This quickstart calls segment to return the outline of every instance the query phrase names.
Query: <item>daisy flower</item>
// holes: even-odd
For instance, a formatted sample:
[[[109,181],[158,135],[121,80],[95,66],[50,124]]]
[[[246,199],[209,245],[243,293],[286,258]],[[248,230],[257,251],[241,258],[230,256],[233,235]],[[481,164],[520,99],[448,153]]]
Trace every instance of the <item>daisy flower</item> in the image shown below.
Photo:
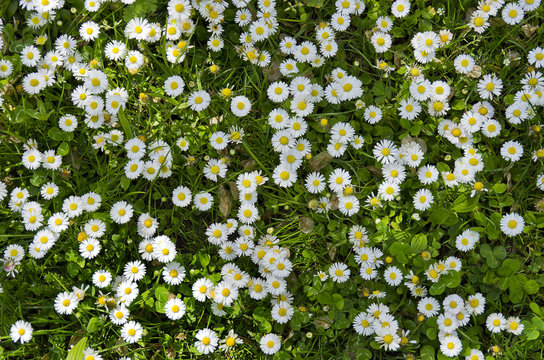
[[[98,270],[93,274],[92,278],[93,284],[99,288],[105,288],[111,284],[112,278],[111,274],[108,271],[104,270]]]
[[[39,49],[34,46],[30,45],[24,46],[20,53],[20,57],[22,64],[29,67],[33,67],[37,65],[39,62],[41,58],[41,54],[39,50]]]
[[[459,338],[455,336],[449,335],[448,335],[441,339],[440,344],[440,349],[443,354],[448,357],[454,357],[458,355],[459,355],[463,348],[463,346]]]
[[[373,324],[374,320],[373,316],[365,312],[361,312],[354,318],[353,323],[354,330],[360,335],[367,336],[374,334],[374,329]]]
[[[384,272],[384,278],[388,285],[393,286],[398,286],[402,282],[403,276],[402,272],[398,267],[394,266],[389,266]]]
[[[411,98],[401,100],[401,101],[398,108],[400,118],[406,119],[410,121],[411,121],[418,117],[421,111],[421,107],[419,103],[413,98],[409,97]]]
[[[343,169],[337,168],[330,174],[328,179],[329,187],[333,192],[337,193],[341,193],[344,187],[351,184],[351,175],[347,171]]]
[[[167,301],[164,306],[165,313],[167,317],[171,320],[178,320],[182,318],[185,313],[186,309],[185,303],[181,299],[177,298],[174,298]]]
[[[523,7],[518,3],[511,2],[507,4],[503,7],[501,15],[503,19],[506,23],[510,25],[514,25],[520,23],[523,19],[525,13]]]
[[[143,237],[150,237],[154,235],[157,229],[159,224],[157,220],[152,217],[147,213],[146,213],[139,215],[138,222],[138,234],[142,236]]]
[[[394,162],[398,156],[398,149],[394,143],[389,140],[383,140],[379,141],[374,147],[373,150],[373,154],[377,161],[383,164],[386,164]]]
[[[397,18],[402,18],[406,16],[409,12],[411,4],[408,0],[397,0],[392,3],[391,8],[391,14]]]
[[[19,342],[22,344],[28,342],[32,339],[33,328],[32,328],[31,324],[23,320],[18,320],[11,326],[10,331],[10,335],[11,339],[14,343]]]
[[[141,261],[137,260],[136,261],[132,261],[126,264],[124,268],[123,275],[125,278],[133,282],[136,282],[140,280],[145,276],[146,270],[145,266]]]
[[[375,335],[374,340],[382,347],[387,351],[394,351],[400,348],[400,342],[401,340],[397,333],[388,327],[380,327],[375,327]],[[395,1],[399,3],[399,0]]]
[[[211,353],[213,353],[218,345],[218,338],[216,334],[212,329],[205,328],[198,331],[195,336],[197,340],[194,344],[197,350],[201,353],[205,355]]]
[[[482,99],[491,99],[495,96],[500,96],[503,85],[502,80],[498,78],[495,74],[485,74],[478,82],[477,87],[479,94]]]
[[[234,115],[239,117],[243,117],[247,115],[251,109],[251,104],[248,98],[244,96],[237,96],[231,99],[231,110]]]
[[[90,41],[95,40],[98,36],[100,31],[99,28],[98,24],[92,21],[88,21],[81,25],[79,30],[79,34],[82,39],[86,41]]]
[[[122,326],[121,331],[121,336],[124,341],[128,343],[135,343],[139,341],[142,337],[143,335],[143,329],[141,325],[137,322],[135,321],[129,321]]]
[[[247,224],[251,224],[255,222],[258,218],[259,217],[258,210],[253,204],[247,202],[243,202],[240,206],[238,212],[238,218],[241,223]]]
[[[384,200],[389,201],[393,200],[399,193],[400,192],[400,188],[397,183],[387,181],[383,181],[379,186],[378,191],[380,198]]]
[[[143,55],[140,51],[134,50],[127,52],[125,58],[125,67],[130,71],[135,71],[139,69],[144,63],[144,57]]]
[[[193,201],[196,208],[201,211],[206,211],[210,209],[213,205],[214,200],[211,194],[206,192],[207,193],[201,193],[194,195]]]
[[[291,187],[297,180],[297,175],[288,165],[281,164],[275,168],[273,172],[273,176],[272,177],[277,185],[281,187]]]
[[[520,323],[520,318],[518,317],[509,317],[506,321],[506,331],[512,334],[516,335],[520,335],[523,331],[524,329],[524,325]]]
[[[162,275],[164,280],[167,284],[174,285],[178,285],[182,283],[186,275],[185,268],[176,262],[169,262],[163,269]]]
[[[430,317],[436,316],[440,310],[440,305],[438,301],[434,298],[430,297],[426,297],[426,298],[421,299],[418,304],[418,311],[424,315],[424,316],[429,318]]]
[[[483,123],[481,128],[482,132],[486,137],[493,138],[499,135],[501,131],[502,127],[502,125],[497,121],[493,119],[485,119]]]
[[[116,325],[122,325],[126,323],[130,314],[128,308],[123,304],[112,309],[109,314],[109,317],[112,323]]]
[[[485,355],[480,350],[476,349],[471,349],[469,355],[465,357],[465,360],[485,360]]]
[[[222,149],[226,148],[230,140],[228,136],[224,132],[220,131],[217,131],[210,136],[210,143],[213,148],[217,150],[222,150]]]
[[[465,303],[465,309],[470,313],[475,315],[479,315],[483,313],[485,310],[485,305],[486,301],[482,294],[478,293],[475,294],[468,297]]]
[[[78,299],[74,293],[67,292],[63,292],[58,294],[55,300],[54,305],[55,311],[60,314],[71,314],[76,307],[80,304]]]
[[[205,91],[203,90],[199,90],[190,94],[187,100],[187,102],[192,110],[195,111],[201,111],[205,109],[209,106],[211,98],[209,94]]]
[[[347,29],[350,25],[351,21],[350,16],[342,13],[343,12],[336,12],[331,16],[331,20],[330,20],[332,28],[337,31],[340,32],[347,30]]]
[[[511,237],[516,236],[522,233],[525,225],[525,221],[523,217],[516,213],[510,213],[502,216],[500,223],[500,227],[502,232],[506,235]]]
[[[385,16],[381,16],[376,19],[376,25],[381,31],[386,33],[390,31],[392,29],[393,25],[393,21],[389,17]]]
[[[530,50],[527,57],[529,64],[533,65],[537,68],[539,68],[544,67],[544,49],[540,47],[536,47],[536,48]]]
[[[317,172],[312,172],[306,177],[305,184],[306,188],[309,192],[314,194],[321,193],[325,188],[326,182],[325,177],[321,174]]]
[[[69,220],[65,213],[59,212],[57,213],[52,214],[48,220],[48,226],[51,230],[52,231],[56,233],[59,233],[67,229],[69,225]]]
[[[507,141],[502,146],[500,151],[501,155],[505,160],[515,162],[521,159],[521,158],[523,154],[523,148],[521,144],[519,142],[515,141]]]
[[[354,196],[342,196],[339,198],[339,202],[338,207],[341,213],[347,216],[352,216],[357,213],[358,213],[359,209],[359,200]]]
[[[370,40],[374,48],[377,53],[383,53],[387,51],[391,47],[392,43],[391,37],[389,34],[379,31],[373,34]]]
[[[479,10],[475,10],[472,14],[468,23],[469,27],[473,29],[476,33],[481,34],[488,28],[490,24],[488,20],[489,20],[489,16],[486,12]]]
[[[336,262],[329,267],[328,272],[330,277],[334,282],[341,283],[345,282],[349,279],[350,273],[350,269],[349,271],[348,266],[342,263],[338,262]]]
[[[84,240],[79,244],[79,250],[82,257],[86,259],[92,259],[96,257],[99,253],[101,249],[101,246],[99,241],[93,238],[88,238]]]
[[[423,211],[427,210],[432,204],[434,199],[434,198],[430,190],[426,189],[421,189],[416,192],[416,193],[413,198],[413,203],[416,210]]]
[[[108,42],[105,47],[104,52],[106,57],[110,60],[116,61],[120,60],[125,57],[126,51],[126,45],[120,41],[114,40],[115,41]]]
[[[272,101],[278,103],[285,101],[289,96],[289,89],[288,85],[284,82],[280,81],[276,81],[269,85],[267,92],[268,98]]]
[[[459,73],[463,74],[467,74],[471,72],[474,68],[475,64],[475,60],[469,55],[465,54],[460,54],[462,55],[459,55],[455,58],[454,63],[455,70]]]
[[[262,352],[268,355],[272,355],[276,353],[280,350],[281,346],[281,341],[280,337],[275,334],[271,333],[268,334],[263,336],[260,341],[260,347]]]
[[[500,313],[492,313],[487,316],[486,322],[486,326],[489,331],[493,333],[497,333],[501,332],[506,329],[507,325],[507,322],[505,317]]]

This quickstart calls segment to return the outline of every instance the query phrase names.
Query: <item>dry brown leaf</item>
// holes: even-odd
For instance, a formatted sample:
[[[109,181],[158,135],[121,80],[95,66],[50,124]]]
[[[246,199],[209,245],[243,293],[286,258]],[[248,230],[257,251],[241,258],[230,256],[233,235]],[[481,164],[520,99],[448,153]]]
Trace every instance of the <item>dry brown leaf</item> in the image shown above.
[[[168,359],[175,359],[177,354],[176,351],[172,345],[166,349],[166,355]]]
[[[471,78],[478,78],[482,75],[482,71],[480,66],[479,65],[475,65],[472,71],[466,75]]]
[[[303,216],[299,218],[299,228],[302,233],[307,234],[312,232],[315,227],[313,220],[308,217]]]
[[[331,210],[338,210],[338,206],[339,202],[338,196],[335,194],[333,194],[330,199],[331,205]]]
[[[233,201],[232,200],[229,193],[226,189],[224,185],[220,185],[219,188],[219,210],[221,214],[225,217],[228,217],[232,208]]]
[[[235,182],[233,181],[231,181],[228,183],[231,195],[233,199],[238,199],[239,197],[239,191],[237,187]]]
[[[273,82],[279,80],[282,76],[280,69],[280,62],[276,60],[277,61],[272,61],[269,68],[262,67],[262,71],[264,76],[267,76],[269,82]]]
[[[328,317],[326,316],[321,316],[316,318],[315,317],[313,324],[317,327],[319,327],[324,329],[328,329],[330,326],[330,321]]]
[[[522,30],[526,37],[532,37],[539,28],[539,26],[534,26],[528,23],[526,23],[526,24],[522,26]]]
[[[328,253],[329,257],[333,262],[336,254],[336,246],[335,246],[331,243],[327,243],[328,248],[329,248]]]
[[[381,170],[376,167],[372,165],[366,167],[374,176],[380,178],[382,177],[382,173]]]
[[[325,167],[331,162],[333,158],[327,151],[323,151],[310,159],[309,164],[310,168],[314,171],[319,171]]]

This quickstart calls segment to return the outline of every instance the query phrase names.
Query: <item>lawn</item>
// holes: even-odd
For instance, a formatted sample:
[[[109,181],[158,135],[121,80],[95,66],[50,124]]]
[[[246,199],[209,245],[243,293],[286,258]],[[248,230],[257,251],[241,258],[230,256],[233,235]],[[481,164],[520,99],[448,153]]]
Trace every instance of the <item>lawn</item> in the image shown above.
[[[424,359],[542,359],[544,330],[544,120],[544,9],[539,0],[426,1],[324,0],[281,1],[267,0],[5,0],[0,3],[0,291],[0,359],[134,360],[153,359]]]

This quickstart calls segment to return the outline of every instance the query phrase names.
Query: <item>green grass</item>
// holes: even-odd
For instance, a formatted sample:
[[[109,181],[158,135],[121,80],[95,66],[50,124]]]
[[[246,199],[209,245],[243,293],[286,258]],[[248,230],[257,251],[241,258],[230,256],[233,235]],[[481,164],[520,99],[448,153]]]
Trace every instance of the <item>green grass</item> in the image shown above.
[[[172,147],[173,175],[166,179],[128,181],[125,175],[126,153],[122,147],[107,146],[105,153],[92,149],[92,136],[99,132],[83,125],[83,111],[72,105],[69,94],[79,84],[67,69],[57,70],[57,83],[33,97],[16,89],[30,69],[21,65],[17,53],[37,35],[24,24],[26,13],[13,0],[0,4],[6,44],[1,57],[14,62],[14,74],[0,81],[4,99],[0,116],[0,179],[11,189],[17,185],[29,190],[31,199],[41,203],[45,217],[62,210],[62,199],[94,190],[103,197],[99,211],[79,216],[42,260],[25,256],[14,279],[0,271],[0,359],[64,359],[82,337],[107,360],[129,355],[133,359],[266,359],[258,346],[261,336],[271,331],[282,336],[282,348],[274,359],[440,359],[436,317],[418,321],[417,301],[405,286],[391,287],[383,281],[363,281],[347,236],[352,225],[364,225],[369,232],[369,244],[378,248],[406,273],[414,271],[440,303],[446,295],[455,293],[464,298],[479,291],[487,298],[485,315],[473,316],[469,324],[457,331],[464,348],[459,360],[477,347],[489,356],[485,359],[542,359],[544,328],[543,196],[534,181],[543,172],[542,159],[532,162],[532,153],[543,146],[541,132],[530,133],[531,126],[543,123],[541,107],[534,118],[517,125],[509,125],[503,116],[527,70],[527,52],[544,43],[542,26],[528,37],[521,26],[542,24],[543,7],[526,14],[521,25],[506,25],[498,16],[481,36],[466,27],[466,11],[477,6],[476,1],[414,1],[408,17],[394,20],[392,48],[384,54],[375,53],[369,34],[378,16],[390,14],[390,1],[367,1],[364,15],[353,18],[348,30],[335,36],[341,50],[318,69],[302,63],[298,72],[325,87],[329,72],[338,67],[363,81],[363,104],[380,106],[385,118],[376,125],[368,125],[352,100],[335,106],[322,101],[306,119],[309,127],[304,137],[311,142],[313,158],[327,148],[330,127],[337,122],[349,122],[366,143],[359,151],[351,148],[320,170],[326,176],[337,167],[349,171],[362,208],[356,216],[346,218],[338,210],[319,215],[309,204],[320,197],[304,189],[304,177],[312,171],[305,159],[294,187],[280,189],[271,178],[279,161],[269,142],[274,132],[267,123],[268,112],[277,107],[290,108],[269,101],[266,91],[283,57],[279,51],[280,33],[313,42],[316,26],[334,14],[334,1],[277,2],[279,32],[258,46],[272,53],[272,64],[264,69],[241,59],[236,52],[240,30],[233,21],[233,5],[225,11],[225,48],[217,54],[206,50],[208,35],[203,17],[195,14],[196,31],[186,38],[190,46],[182,64],[169,64],[164,53],[164,37],[158,44],[142,44],[148,63],[133,75],[122,64],[104,59],[103,48],[110,39],[124,40],[124,23],[136,15],[164,24],[167,15],[166,2],[137,0],[136,4],[123,8],[119,2],[103,4],[99,12],[88,14],[79,0],[68,0],[65,9],[56,13],[63,25],[49,24],[43,30],[50,37],[42,52],[51,49],[52,40],[65,32],[77,37],[79,26],[86,21],[108,22],[96,41],[77,47],[86,62],[96,59],[112,85],[126,88],[131,96],[116,126],[126,137],[144,135],[148,141],[162,139]],[[366,197],[377,189],[382,179],[371,149],[383,138],[399,143],[410,136],[426,143],[425,164],[435,164],[441,170],[451,169],[463,152],[437,133],[439,119],[426,114],[426,103],[421,115],[412,122],[399,120],[397,104],[409,95],[407,67],[415,64],[410,40],[416,32],[449,29],[454,35],[450,44],[437,51],[437,61],[421,65],[427,79],[448,81],[452,91],[448,119],[457,120],[479,100],[475,79],[455,73],[452,60],[461,53],[472,54],[483,74],[495,73],[504,83],[501,97],[492,101],[503,130],[497,139],[475,134],[476,146],[486,166],[477,176],[488,191],[472,197],[469,184],[447,189],[441,180],[427,187],[435,196],[433,207],[413,220],[412,196],[422,186],[408,167],[400,198],[374,210],[365,204]],[[209,224],[236,217],[239,204],[235,183],[239,173],[260,169],[270,180],[258,189],[260,219],[254,224],[258,239],[269,231],[280,239],[279,245],[288,249],[294,269],[288,280],[296,312],[286,325],[272,321],[270,300],[252,301],[245,290],[224,318],[212,315],[211,302],[197,303],[191,294],[192,283],[203,275],[218,283],[221,268],[225,262],[204,235]],[[127,225],[113,224],[108,211],[119,199],[133,204],[136,216],[147,212],[160,222],[158,233],[171,237],[179,253],[176,258],[187,270],[187,278],[179,287],[165,284],[161,275],[163,263],[146,261],[147,274],[139,283],[140,295],[130,307],[131,316],[145,328],[143,341],[129,346],[120,339],[120,327],[110,323],[106,310],[95,305],[100,290],[92,285],[92,273],[101,268],[120,275],[126,262],[140,258],[135,218]],[[373,338],[357,335],[352,326],[354,317],[374,302],[364,292],[387,291],[382,301],[416,343],[402,346],[398,352],[385,352]],[[195,332],[205,327],[213,328],[222,339],[231,328],[246,342],[231,352],[200,356],[193,345]],[[36,138],[40,151],[51,149],[64,153],[62,171],[26,170],[21,163],[24,141]],[[9,210],[7,198],[0,205],[0,251],[10,244],[21,244],[26,250],[34,235],[24,229],[20,215]],[[79,255],[77,238],[83,224],[94,217],[107,223],[100,256],[87,262]],[[183,183],[195,193],[209,191],[214,195],[214,207],[206,212],[172,206],[172,190]],[[487,314],[495,312],[520,317],[525,328],[521,335],[492,334],[484,327]],[[430,263],[456,255],[464,264],[458,275],[434,285],[423,276]],[[91,287],[73,315],[58,315],[52,305],[57,294],[85,284]],[[227,131],[230,125],[240,125],[246,134],[242,142],[219,152],[210,147],[209,136],[216,131]],[[164,289],[185,299],[187,314],[173,323],[161,312],[159,294]],[[240,120],[230,112],[230,101],[219,96],[224,86],[233,89],[233,95],[245,95],[253,102],[250,115]],[[351,281],[341,284],[319,280],[315,275],[337,261],[350,265]],[[513,211],[526,217],[524,234],[510,238],[500,232],[500,216]],[[228,176],[215,184],[201,174],[207,158],[228,158]],[[11,325],[22,318],[34,326],[33,339],[25,345],[13,344],[9,335]],[[455,237],[468,227],[480,233],[480,241],[472,252],[462,253],[455,248]],[[202,88],[212,95],[211,107],[199,113],[189,110],[186,94]],[[519,141],[525,149],[521,160],[512,164],[501,158],[500,147],[507,140]],[[186,83],[184,94],[173,99],[164,94],[163,83],[171,75],[181,75]],[[80,123],[74,134],[57,130],[58,118],[67,113],[75,114]],[[39,197],[40,185],[52,180],[60,187],[60,196],[48,202]],[[255,277],[259,270],[247,257],[233,261]],[[376,59],[385,60],[396,69],[388,75],[376,68]],[[184,153],[174,144],[181,135],[190,140],[190,150]],[[228,215],[219,211],[220,196],[232,206]],[[499,345],[502,356],[487,350]],[[444,10],[444,15],[433,14],[430,7]],[[137,42],[128,39],[129,49],[137,49]],[[208,71],[211,64],[219,65],[218,73]],[[322,118],[328,118],[328,127],[318,125]],[[68,10],[73,6],[79,10],[75,15]],[[509,66],[503,61],[513,54]]]

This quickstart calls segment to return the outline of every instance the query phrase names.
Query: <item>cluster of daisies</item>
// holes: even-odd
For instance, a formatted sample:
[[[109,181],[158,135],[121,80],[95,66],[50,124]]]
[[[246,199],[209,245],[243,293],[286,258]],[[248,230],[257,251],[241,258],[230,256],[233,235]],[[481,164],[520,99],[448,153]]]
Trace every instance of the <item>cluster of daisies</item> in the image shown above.
[[[280,239],[271,231],[258,237],[259,192],[269,180],[262,170],[238,173],[235,184],[238,195],[236,218],[209,224],[204,235],[224,262],[217,277],[187,278],[187,271],[179,261],[175,239],[159,233],[159,220],[124,201],[116,201],[109,209],[109,220],[92,216],[103,206],[100,194],[68,195],[53,182],[44,183],[38,195],[44,202],[32,199],[28,188],[15,186],[8,192],[6,184],[0,181],[0,201],[9,196],[8,208],[19,215],[26,231],[35,232],[28,246],[28,256],[41,260],[69,228],[78,227],[77,244],[81,258],[91,261],[100,255],[108,224],[137,226],[139,258],[124,263],[120,274],[106,268],[93,270],[92,282],[58,294],[52,305],[59,315],[73,315],[92,285],[97,291],[95,306],[106,311],[125,343],[139,343],[147,331],[131,314],[142,291],[139,284],[150,273],[148,266],[161,266],[161,278],[171,293],[163,305],[165,317],[175,322],[186,314],[186,299],[177,291],[183,282],[191,282],[193,299],[208,306],[214,316],[223,317],[246,295],[255,301],[270,300],[271,318],[278,324],[288,323],[295,311],[294,298],[288,289],[287,278],[293,270],[289,249],[280,246]],[[249,0],[233,0],[235,23],[242,29],[236,51],[241,58],[264,69],[278,56],[281,78],[268,84],[267,100],[277,105],[267,114],[268,124],[274,131],[270,142],[280,161],[270,174],[274,184],[284,189],[295,186],[304,161],[312,158],[312,144],[306,138],[311,120],[323,103],[335,105],[354,103],[356,108],[364,110],[363,120],[374,126],[384,119],[384,112],[378,105],[365,105],[360,99],[363,93],[363,82],[340,67],[326,74],[326,86],[298,72],[303,68],[320,68],[339,51],[338,35],[348,29],[353,18],[366,11],[363,0],[335,0],[333,15],[312,30],[313,41],[280,35],[277,54],[264,49],[280,31],[275,0],[258,0],[255,7]],[[405,137],[400,143],[384,138],[372,145],[372,156],[380,168],[382,179],[365,201],[371,210],[383,206],[385,202],[400,201],[405,180],[422,186],[410,195],[412,208],[423,213],[433,205],[440,177],[445,188],[469,186],[474,196],[485,191],[483,157],[476,145],[482,136],[495,139],[506,125],[496,119],[504,117],[512,128],[535,119],[544,101],[544,77],[539,69],[544,67],[544,49],[537,47],[528,52],[529,67],[512,101],[500,100],[506,85],[497,74],[476,75],[476,61],[470,54],[458,54],[452,61],[457,74],[478,79],[475,90],[481,100],[469,106],[459,118],[442,119],[436,132],[463,152],[445,171],[425,158],[426,146],[424,140]],[[64,0],[20,0],[20,7],[27,11],[27,25],[40,34],[18,54],[24,73],[20,86],[27,95],[40,95],[45,88],[52,87],[65,69],[72,74],[76,85],[69,95],[77,113],[60,115],[57,126],[64,132],[75,132],[82,118],[92,136],[92,146],[97,152],[115,148],[127,153],[123,169],[126,178],[153,181],[173,176],[175,147],[160,139],[150,141],[144,136],[131,137],[116,128],[118,114],[130,105],[128,90],[119,86],[97,60],[89,60],[78,49],[80,41],[92,43],[111,27],[89,20],[78,26],[77,35],[63,34],[49,43],[45,27],[56,19],[55,13],[64,6]],[[388,251],[371,245],[366,228],[353,225],[348,234],[362,280],[383,282],[391,287],[407,286],[419,313],[418,321],[436,317],[442,354],[451,358],[463,351],[458,331],[469,323],[471,317],[485,313],[485,297],[479,293],[464,298],[457,294],[447,295],[442,302],[430,295],[424,282],[437,283],[441,277],[460,270],[463,262],[454,255],[434,262],[418,275],[383,254]],[[146,63],[145,51],[150,44],[161,44],[160,53],[172,66],[184,62],[197,22],[204,19],[209,36],[206,47],[213,52],[222,52],[227,43],[223,37],[228,2],[221,0],[169,0],[165,25],[136,16],[124,25],[124,37],[115,32],[101,50],[109,68],[122,64],[129,74],[136,74]],[[431,81],[424,76],[424,65],[434,61],[439,49],[447,49],[454,35],[449,30],[417,32],[410,40],[416,65],[408,68],[407,94],[401,93],[397,109],[399,119],[417,121],[424,110],[433,118],[445,118],[450,113],[454,79]],[[311,205],[319,214],[338,209],[345,216],[357,215],[361,207],[356,176],[340,166],[329,172],[314,171],[304,176],[305,189],[311,194],[322,196]],[[385,304],[386,290],[365,290],[365,296],[376,301],[355,317],[352,325],[358,334],[372,337],[386,350],[393,351],[414,342]],[[226,86],[219,94],[228,101],[238,124],[211,134],[209,144],[219,157],[204,157],[203,178],[218,184],[227,178],[229,159],[223,155],[230,144],[240,144],[244,136],[243,124],[255,107],[246,95],[233,96],[233,90]],[[489,18],[500,14],[506,24],[515,25],[540,5],[540,0],[522,0],[506,4],[501,0],[482,0],[470,17],[469,27],[481,34],[489,25]],[[379,16],[368,38],[378,55],[391,50],[393,21],[408,16],[412,4],[407,0],[396,0],[391,3],[390,16]],[[341,158],[350,147],[359,151],[366,143],[349,122],[335,122],[330,126],[326,151],[332,160]],[[194,332],[194,347],[202,354],[228,350],[245,341],[232,329],[222,333],[208,327]],[[20,162],[28,170],[58,171],[62,165],[62,156],[53,150],[39,151],[37,141],[27,140]],[[214,205],[214,195],[209,192],[194,193],[181,184],[172,191],[172,205],[183,208],[193,205],[198,211],[210,211]],[[494,313],[487,315],[486,326],[491,333],[507,332],[519,336],[524,328],[518,317]],[[199,86],[184,97],[188,111],[200,112],[210,108],[214,91]],[[3,251],[3,270],[14,277],[26,253],[23,246],[11,243]],[[499,227],[507,237],[522,234],[526,220],[513,211],[502,216]],[[347,264],[338,261],[316,276],[340,284],[350,280],[351,272]],[[472,251],[481,238],[478,232],[465,228],[455,239],[455,247],[462,252]],[[187,86],[182,76],[175,74],[161,80],[166,96],[181,97]],[[526,152],[519,141],[505,141],[499,151],[505,161],[518,162]],[[12,341],[26,343],[32,339],[33,327],[21,319],[9,329]],[[273,355],[281,348],[282,337],[270,332],[258,340],[262,353]],[[18,79],[13,61],[5,58],[0,59],[0,78]],[[109,4],[102,0],[85,0],[85,10],[90,14]],[[49,200],[65,195],[57,212],[48,215]],[[175,143],[181,152],[189,151],[190,140],[182,136]],[[85,358],[101,360],[97,350],[86,348]],[[482,351],[471,348],[470,360],[485,359]],[[544,158],[544,149],[537,149],[531,154],[534,161]],[[393,68],[378,58],[378,68],[389,73]],[[537,178],[537,186],[544,191],[544,173]],[[327,118],[317,120],[322,130],[329,127]],[[495,117],[497,104],[505,108],[504,114]],[[217,73],[219,65],[211,65],[210,72]],[[247,258],[254,266],[241,267]],[[531,129],[540,132],[540,124]]]
[[[527,13],[535,10],[540,6],[541,0],[519,0],[516,2],[510,2],[505,4],[505,0],[483,0],[478,2],[478,7],[471,13],[468,26],[477,33],[480,34],[484,33],[489,26],[492,18],[498,16],[499,14],[504,22],[509,25],[515,25],[522,22]]]

